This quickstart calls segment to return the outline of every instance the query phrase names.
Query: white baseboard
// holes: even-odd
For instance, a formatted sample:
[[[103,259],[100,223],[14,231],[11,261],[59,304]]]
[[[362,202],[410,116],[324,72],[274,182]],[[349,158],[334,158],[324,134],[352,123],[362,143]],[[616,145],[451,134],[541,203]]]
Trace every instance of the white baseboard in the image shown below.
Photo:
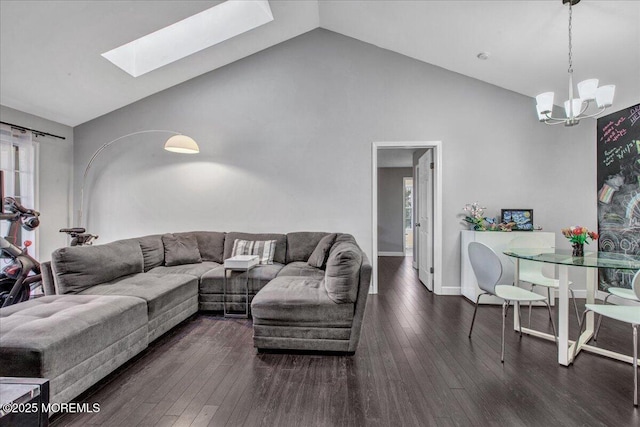
[[[385,256],[401,257],[405,256],[404,252],[387,252],[379,251],[378,254],[378,256]]]
[[[443,286],[438,294],[439,295],[462,295],[460,287],[447,287]]]

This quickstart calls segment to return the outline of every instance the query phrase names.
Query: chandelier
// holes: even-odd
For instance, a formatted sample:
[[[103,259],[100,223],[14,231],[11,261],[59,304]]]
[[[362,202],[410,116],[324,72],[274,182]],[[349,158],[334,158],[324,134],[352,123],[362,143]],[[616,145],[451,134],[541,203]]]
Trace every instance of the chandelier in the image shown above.
[[[612,105],[615,89],[615,85],[598,86],[599,82],[598,79],[587,79],[577,84],[579,97],[574,99],[573,80],[572,43],[572,6],[578,3],[581,0],[562,0],[563,4],[569,3],[569,19],[568,32],[569,50],[568,61],[569,65],[568,69],[569,79],[569,99],[563,103],[566,117],[552,117],[554,102],[554,92],[546,92],[536,96],[538,120],[550,125],[563,123],[567,126],[573,126],[578,124],[581,119],[598,116]],[[590,107],[595,100],[597,111]]]

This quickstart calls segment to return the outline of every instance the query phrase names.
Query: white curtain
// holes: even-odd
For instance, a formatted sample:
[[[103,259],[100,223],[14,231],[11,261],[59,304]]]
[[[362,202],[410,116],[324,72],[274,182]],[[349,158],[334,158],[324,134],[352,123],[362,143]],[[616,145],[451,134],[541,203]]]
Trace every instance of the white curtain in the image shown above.
[[[18,130],[3,124],[0,127],[0,168],[4,173],[4,197],[13,197],[26,208],[35,209],[36,196],[35,175],[35,167],[36,145],[31,132]],[[27,231],[21,228],[18,237],[17,245],[22,246],[26,240],[33,242],[28,251],[32,255],[38,254],[35,246],[36,240],[35,231]],[[10,223],[8,221],[1,221],[0,233],[6,237]]]

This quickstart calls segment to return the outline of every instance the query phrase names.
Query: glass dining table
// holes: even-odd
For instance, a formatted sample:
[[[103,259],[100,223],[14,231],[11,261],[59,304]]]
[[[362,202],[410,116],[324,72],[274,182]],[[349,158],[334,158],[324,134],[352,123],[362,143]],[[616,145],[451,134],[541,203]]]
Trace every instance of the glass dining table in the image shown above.
[[[584,332],[574,341],[569,339],[569,267],[586,268],[586,304],[594,304],[597,285],[598,268],[610,268],[635,271],[640,270],[640,257],[618,253],[606,252],[585,252],[584,257],[573,257],[571,251],[555,249],[512,249],[502,252],[515,260],[514,284],[519,285],[520,260],[524,260],[558,265],[559,275],[558,306],[558,363],[567,366],[573,362],[574,347],[577,346],[575,353],[577,355],[581,351],[587,351],[626,362],[631,363],[633,357],[597,347],[588,344],[594,333],[594,312],[589,312],[586,317]],[[553,335],[544,332],[523,327],[522,331],[530,335],[554,341]],[[519,317],[514,309],[514,327],[516,331],[520,328]]]

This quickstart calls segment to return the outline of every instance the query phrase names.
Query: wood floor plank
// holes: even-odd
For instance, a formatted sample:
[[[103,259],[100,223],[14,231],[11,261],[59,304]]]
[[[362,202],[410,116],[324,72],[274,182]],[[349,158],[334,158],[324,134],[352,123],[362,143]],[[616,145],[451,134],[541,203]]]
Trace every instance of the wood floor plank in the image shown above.
[[[210,405],[203,405],[202,409],[193,422],[187,425],[194,427],[204,427],[208,426],[214,416],[216,412],[219,407]],[[173,427],[179,427],[179,418],[178,421]]]

